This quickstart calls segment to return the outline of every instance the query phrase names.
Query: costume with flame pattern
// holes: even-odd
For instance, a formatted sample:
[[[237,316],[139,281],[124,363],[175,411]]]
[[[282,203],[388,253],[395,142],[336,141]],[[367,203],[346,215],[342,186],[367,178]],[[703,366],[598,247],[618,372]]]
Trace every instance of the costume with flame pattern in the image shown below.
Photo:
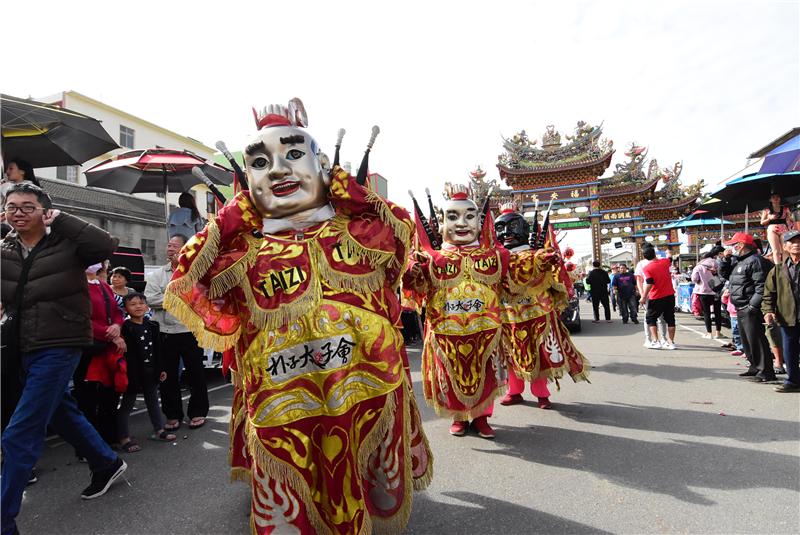
[[[469,419],[477,432],[485,438],[494,438],[494,433],[486,420],[492,414],[494,399],[500,395],[505,381],[497,361],[497,349],[500,342],[502,319],[500,295],[508,264],[508,251],[496,246],[490,217],[481,225],[482,214],[475,203],[469,200],[466,187],[455,185],[444,208],[442,247],[438,251],[432,242],[439,239],[416,205],[418,248],[412,259],[413,265],[404,278],[404,287],[427,300],[426,323],[422,365],[423,386],[425,399],[437,412],[454,418],[450,431],[455,437],[465,434]],[[436,225],[433,215],[430,223]]]
[[[574,381],[587,380],[588,362],[572,343],[568,330],[559,317],[567,305],[571,284],[547,218],[540,232],[537,222],[534,227],[534,235],[529,235],[529,225],[512,203],[501,205],[501,215],[494,221],[498,239],[511,253],[509,272],[504,289],[503,301],[504,309],[502,351],[509,374],[509,389],[501,404],[512,405],[522,403],[525,380],[531,382],[531,393],[537,397],[539,408],[551,408],[547,379],[559,380],[566,372]]]
[[[412,391],[407,358],[399,329],[401,308],[396,295],[409,252],[414,225],[406,211],[363,187],[367,154],[357,179],[328,161],[305,130],[306,114],[301,102],[294,98],[287,107],[276,105],[255,114],[259,133],[244,151],[249,190],[238,193],[203,230],[186,244],[168,291],[164,306],[194,332],[202,346],[226,352],[235,389],[230,428],[232,477],[252,482],[252,533],[369,533],[374,530],[395,533],[403,531],[410,513],[413,489],[425,489],[432,475],[432,459]]]

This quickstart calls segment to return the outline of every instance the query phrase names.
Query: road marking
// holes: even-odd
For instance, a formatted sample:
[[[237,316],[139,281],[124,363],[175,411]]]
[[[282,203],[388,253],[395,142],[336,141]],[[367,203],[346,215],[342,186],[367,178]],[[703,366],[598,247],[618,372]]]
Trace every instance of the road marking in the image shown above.
[[[232,383],[225,383],[209,389],[208,390],[209,393],[215,391],[228,387],[232,386]],[[148,412],[146,408],[130,412],[130,416],[134,416]],[[57,439],[60,437],[57,435],[52,435],[47,437],[45,442],[49,442]],[[59,441],[58,443],[52,444],[48,447],[54,448],[66,443],[63,441]],[[190,397],[190,392],[180,398],[184,401]]]
[[[705,333],[684,325],[680,324],[678,325],[682,328],[690,331],[701,336],[702,337]],[[722,345],[726,345],[724,344],[730,343],[724,339],[716,339],[713,338],[709,339],[705,339],[708,340],[714,341]]]

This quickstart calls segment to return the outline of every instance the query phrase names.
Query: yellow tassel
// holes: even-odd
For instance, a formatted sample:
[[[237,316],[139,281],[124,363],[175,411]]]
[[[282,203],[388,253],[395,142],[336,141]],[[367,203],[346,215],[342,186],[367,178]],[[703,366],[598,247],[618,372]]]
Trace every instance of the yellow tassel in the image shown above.
[[[247,306],[250,312],[250,321],[260,329],[275,330],[302,317],[307,313],[318,306],[322,298],[320,280],[311,281],[304,294],[290,303],[280,305],[277,309],[265,310],[258,305],[251,286],[248,280],[240,286],[244,292]]]
[[[255,264],[259,248],[259,244],[255,242],[254,238],[251,237],[246,240],[248,245],[247,252],[233,264],[218,274],[212,279],[209,291],[209,298],[213,299],[224,294],[232,288],[245,282],[248,270]]]
[[[385,280],[385,271],[381,266],[373,267],[372,273],[362,274],[353,274],[337,271],[328,263],[327,258],[317,242],[313,242],[312,255],[312,261],[319,269],[319,274],[321,278],[328,285],[335,289],[348,290],[363,293],[370,293],[381,289]]]
[[[206,227],[207,234],[204,242],[201,246],[196,258],[192,262],[187,272],[181,277],[170,282],[167,288],[167,292],[173,291],[179,293],[186,293],[198,280],[204,276],[215,260],[219,253],[220,236],[220,232],[215,221],[211,220]]]
[[[308,519],[317,534],[327,534],[332,533],[328,525],[324,522],[317,509],[317,505],[314,503],[310,489],[304,478],[291,466],[270,454],[264,447],[257,433],[255,428],[251,428],[248,433],[247,441],[254,465],[269,477],[283,483],[287,483],[304,504]]]
[[[384,199],[371,190],[366,197],[367,202],[371,203],[376,209],[378,217],[392,228],[395,235],[403,244],[407,251],[410,247],[410,242],[413,231],[413,225],[410,219],[406,220],[399,219],[395,216],[390,207]]]

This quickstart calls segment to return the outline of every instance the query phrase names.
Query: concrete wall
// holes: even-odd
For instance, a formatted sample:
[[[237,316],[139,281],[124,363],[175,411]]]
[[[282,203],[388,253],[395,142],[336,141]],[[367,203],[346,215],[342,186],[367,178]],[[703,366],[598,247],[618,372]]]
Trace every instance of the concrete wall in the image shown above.
[[[145,254],[144,259],[145,264],[157,265],[166,264],[166,229],[164,225],[156,225],[143,222],[134,222],[117,219],[102,215],[76,207],[63,207],[65,211],[101,228],[118,238],[120,245],[138,248],[142,248],[142,239],[149,239],[155,242],[154,255]]]

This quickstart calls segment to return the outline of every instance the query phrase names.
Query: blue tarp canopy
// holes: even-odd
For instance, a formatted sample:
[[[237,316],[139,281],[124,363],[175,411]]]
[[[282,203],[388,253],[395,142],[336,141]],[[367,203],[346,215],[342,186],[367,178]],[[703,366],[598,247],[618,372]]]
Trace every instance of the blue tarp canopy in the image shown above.
[[[707,218],[685,218],[681,220],[664,226],[662,229],[687,228],[691,227],[710,226],[731,225],[733,222],[713,217]]]

